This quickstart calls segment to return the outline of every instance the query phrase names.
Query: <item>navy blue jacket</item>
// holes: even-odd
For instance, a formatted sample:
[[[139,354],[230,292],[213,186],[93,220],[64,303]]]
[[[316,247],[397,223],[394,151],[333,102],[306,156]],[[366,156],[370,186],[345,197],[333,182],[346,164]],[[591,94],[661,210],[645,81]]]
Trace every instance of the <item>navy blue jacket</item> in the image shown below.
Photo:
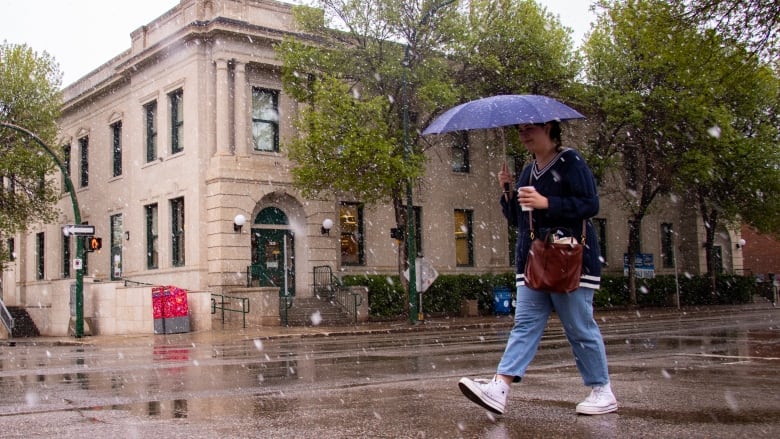
[[[590,219],[599,212],[599,200],[595,180],[590,169],[578,151],[564,147],[544,169],[537,169],[535,161],[524,168],[517,181],[509,201],[502,195],[500,202],[505,216],[512,225],[518,227],[518,236],[516,244],[516,286],[525,286],[524,270],[531,242],[529,227],[529,212],[523,212],[517,201],[517,191],[519,187],[531,185],[550,202],[548,209],[536,209],[532,211],[535,238],[543,239],[550,229],[564,228],[570,230],[572,235],[581,242],[583,218],[586,225],[586,243],[583,254],[583,270],[580,281],[580,287],[596,289],[600,287],[601,269],[602,265],[596,231]]]

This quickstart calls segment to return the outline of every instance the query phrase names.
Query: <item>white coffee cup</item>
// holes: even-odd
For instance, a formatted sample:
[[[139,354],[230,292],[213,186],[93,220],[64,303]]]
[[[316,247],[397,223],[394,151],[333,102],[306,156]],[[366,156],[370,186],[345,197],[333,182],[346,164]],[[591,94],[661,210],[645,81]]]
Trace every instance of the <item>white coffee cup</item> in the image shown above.
[[[521,192],[535,192],[535,190],[534,186],[523,186],[519,188],[520,193]],[[522,211],[532,211],[533,207],[526,205],[521,204],[521,207]]]

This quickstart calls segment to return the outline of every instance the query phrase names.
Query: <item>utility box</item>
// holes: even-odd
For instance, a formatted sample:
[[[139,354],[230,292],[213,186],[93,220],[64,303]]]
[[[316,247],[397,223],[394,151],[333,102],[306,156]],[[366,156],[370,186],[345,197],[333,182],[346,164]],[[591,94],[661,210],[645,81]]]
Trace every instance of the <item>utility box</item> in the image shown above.
[[[189,309],[186,290],[173,286],[160,286],[152,288],[152,302],[154,317],[154,334],[166,334],[190,332]]]
[[[494,287],[493,294],[494,292],[494,313],[497,315],[509,315],[512,311],[511,306],[512,304],[511,289],[507,287]]]

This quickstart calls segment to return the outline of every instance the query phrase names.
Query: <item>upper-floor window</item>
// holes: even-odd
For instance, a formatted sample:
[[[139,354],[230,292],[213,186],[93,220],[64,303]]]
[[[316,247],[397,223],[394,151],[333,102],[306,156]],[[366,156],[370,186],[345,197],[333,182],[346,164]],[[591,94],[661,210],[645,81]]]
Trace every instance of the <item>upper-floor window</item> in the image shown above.
[[[473,266],[474,262],[473,247],[474,249],[473,238],[473,211],[469,210],[457,209],[454,212],[454,232],[456,255],[456,266]]]
[[[451,148],[452,159],[451,162],[453,172],[468,173],[470,169],[468,134],[465,132],[455,134],[457,141]]]
[[[147,269],[155,269],[159,267],[158,227],[158,205],[156,204],[145,205],[146,229],[146,263]]]
[[[121,139],[122,135],[122,121],[118,121],[110,125],[112,137],[112,176],[115,177],[122,175],[122,143]]]
[[[183,118],[183,89],[179,89],[167,95],[169,96],[170,114],[171,154],[176,154],[184,150],[183,137],[184,133]]]
[[[62,146],[63,150],[63,160],[64,170],[67,175],[63,175],[63,181],[62,185],[64,193],[69,191],[66,181],[65,183],[66,178],[69,178],[71,174],[71,144],[66,144]]]
[[[339,223],[341,234],[340,238],[341,254],[341,261],[342,265],[361,265],[365,264],[365,259],[363,235],[363,204],[342,202],[339,209]]]
[[[147,164],[157,159],[157,148],[156,144],[157,134],[157,101],[152,101],[144,105],[145,139],[146,154],[145,155]]]
[[[81,188],[88,187],[89,183],[89,138],[86,136],[79,139],[80,157],[80,178],[79,180]]]
[[[171,222],[171,254],[173,266],[185,266],[185,225],[184,202],[184,197],[174,199],[170,200]]]
[[[252,124],[253,146],[255,151],[279,152],[279,124],[278,103],[279,91],[258,88],[252,88]]]

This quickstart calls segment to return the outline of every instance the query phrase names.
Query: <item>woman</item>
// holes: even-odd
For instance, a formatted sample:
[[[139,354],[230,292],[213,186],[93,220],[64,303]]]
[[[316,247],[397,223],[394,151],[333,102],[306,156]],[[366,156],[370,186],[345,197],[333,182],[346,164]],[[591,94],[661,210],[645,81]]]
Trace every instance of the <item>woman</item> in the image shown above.
[[[510,196],[501,196],[502,211],[511,224],[519,227],[516,248],[516,279],[517,293],[515,321],[496,374],[492,380],[473,380],[463,377],[459,382],[459,388],[472,401],[497,414],[504,414],[510,383],[521,381],[537,350],[550,313],[554,310],[560,319],[574,354],[576,364],[585,385],[592,388],[589,396],[576,406],[576,413],[592,415],[609,413],[617,410],[617,402],[611,390],[604,344],[599,328],[593,317],[593,296],[600,283],[601,264],[595,229],[589,219],[599,211],[599,201],[594,177],[581,155],[573,149],[561,147],[561,130],[559,122],[553,121],[542,124],[519,125],[520,139],[534,157],[534,161],[523,170]],[[524,269],[531,242],[529,226],[529,212],[522,209],[530,210],[535,235],[544,237],[549,229],[568,228],[576,238],[580,236],[584,218],[586,225],[586,244],[583,256],[583,268],[578,289],[570,293],[551,293],[535,290],[525,285]],[[498,175],[499,183],[504,189],[510,187],[511,176],[504,164]]]

